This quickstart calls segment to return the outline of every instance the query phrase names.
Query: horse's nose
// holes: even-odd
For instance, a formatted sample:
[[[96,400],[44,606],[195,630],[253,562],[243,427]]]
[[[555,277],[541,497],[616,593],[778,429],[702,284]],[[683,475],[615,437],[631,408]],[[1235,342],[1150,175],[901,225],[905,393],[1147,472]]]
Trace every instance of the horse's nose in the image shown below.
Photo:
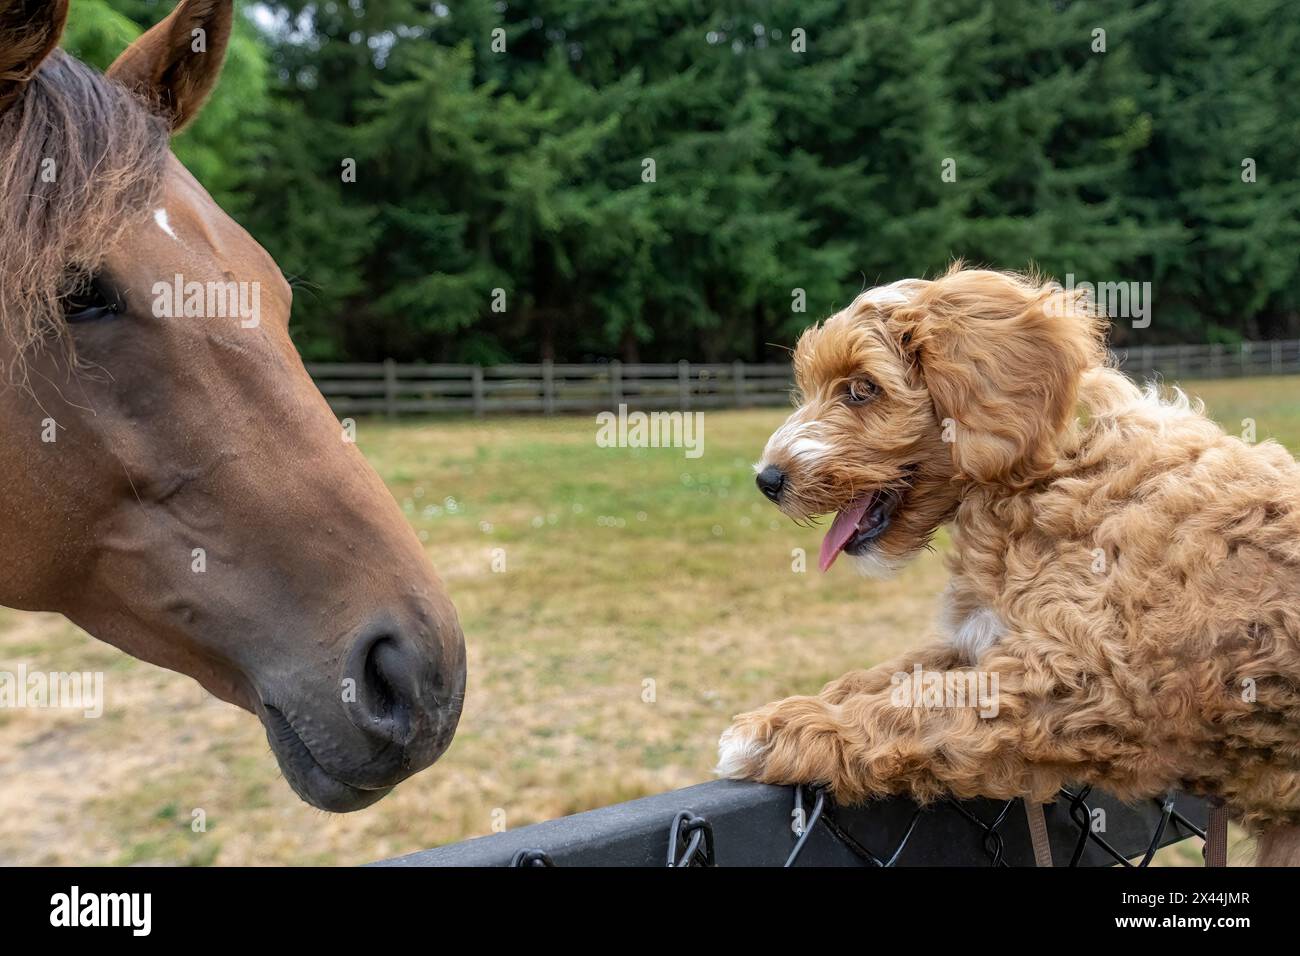
[[[439,712],[447,702],[439,693],[438,666],[435,648],[416,643],[392,628],[378,628],[360,638],[351,655],[346,675],[353,685],[344,689],[345,708],[352,723],[372,737],[396,745],[404,750],[420,749],[421,738],[431,736],[440,726]]]

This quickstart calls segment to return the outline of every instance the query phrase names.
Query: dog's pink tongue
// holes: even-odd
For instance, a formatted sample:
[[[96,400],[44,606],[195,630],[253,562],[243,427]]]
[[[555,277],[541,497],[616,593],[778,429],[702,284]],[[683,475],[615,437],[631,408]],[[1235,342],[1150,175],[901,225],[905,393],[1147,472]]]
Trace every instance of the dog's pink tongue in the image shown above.
[[[848,542],[853,536],[870,503],[870,496],[866,500],[849,508],[838,512],[821,545],[819,564],[821,572],[827,571]]]

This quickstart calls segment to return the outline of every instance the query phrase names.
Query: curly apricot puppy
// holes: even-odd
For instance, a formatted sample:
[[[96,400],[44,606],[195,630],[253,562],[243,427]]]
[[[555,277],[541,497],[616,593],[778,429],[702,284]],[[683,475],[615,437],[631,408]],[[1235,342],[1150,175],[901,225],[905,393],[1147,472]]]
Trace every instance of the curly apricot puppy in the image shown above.
[[[1236,818],[1263,834],[1261,860],[1300,863],[1300,644],[1300,465],[1277,443],[1248,444],[1225,434],[1179,393],[1169,403],[1106,366],[1105,322],[1084,297],[1031,277],[956,267],[934,281],[910,280],[871,290],[799,339],[794,365],[803,403],[771,438],[757,467],[760,490],[797,520],[837,512],[821,547],[821,568],[847,553],[865,574],[888,573],[916,554],[945,522],[952,525],[951,577],[939,622],[946,639],[873,669],[850,673],[813,696],[792,697],[738,717],[720,741],[720,774],[775,783],[826,783],[843,802],[899,792],[926,801],[940,796],[1050,799],[1066,782],[1097,784],[1126,799],[1153,797],[1173,788],[1221,798]],[[914,674],[928,687],[994,687],[993,699],[980,703],[903,693]]]

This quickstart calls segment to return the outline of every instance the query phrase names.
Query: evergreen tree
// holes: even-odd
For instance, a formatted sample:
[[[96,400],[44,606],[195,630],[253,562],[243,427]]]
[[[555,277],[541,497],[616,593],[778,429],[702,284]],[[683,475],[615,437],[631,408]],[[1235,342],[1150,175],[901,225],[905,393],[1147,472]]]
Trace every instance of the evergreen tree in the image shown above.
[[[1148,255],[1158,285],[1152,338],[1167,341],[1235,340],[1252,331],[1251,318],[1268,304],[1288,297],[1294,310],[1300,234],[1300,183],[1296,180],[1298,135],[1295,110],[1282,105],[1294,92],[1297,27],[1291,5],[1263,0],[1238,0],[1230,4],[1204,0],[1160,0],[1125,42],[1139,51],[1150,81],[1140,100],[1151,118],[1151,144],[1138,161],[1125,191],[1128,205],[1153,223],[1179,225],[1181,242],[1153,246]],[[1254,160],[1256,182],[1243,182],[1243,163]]]
[[[1117,342],[1200,341],[1299,333],[1300,120],[1286,99],[1297,84],[1300,26],[1285,0],[737,0],[722,6],[710,0],[457,0],[276,0],[241,6],[224,78],[199,121],[175,140],[178,155],[295,279],[294,337],[308,358],[465,361],[775,359],[805,325],[848,303],[861,287],[942,270],[953,257],[1002,268],[1037,268],[1081,282],[1153,282],[1153,327],[1139,331],[1118,320]],[[76,0],[65,44],[100,68],[173,6],[173,0]]]

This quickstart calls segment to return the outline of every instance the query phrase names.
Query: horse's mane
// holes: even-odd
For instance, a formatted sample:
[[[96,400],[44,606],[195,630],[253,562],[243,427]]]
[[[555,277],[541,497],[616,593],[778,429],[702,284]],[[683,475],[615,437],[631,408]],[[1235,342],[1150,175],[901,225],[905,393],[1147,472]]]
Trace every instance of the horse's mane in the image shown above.
[[[14,102],[0,116],[0,352],[20,362],[23,351],[50,332],[67,332],[58,300],[77,280],[95,271],[104,252],[153,204],[160,187],[169,146],[169,126],[131,92],[57,49],[45,61]]]

